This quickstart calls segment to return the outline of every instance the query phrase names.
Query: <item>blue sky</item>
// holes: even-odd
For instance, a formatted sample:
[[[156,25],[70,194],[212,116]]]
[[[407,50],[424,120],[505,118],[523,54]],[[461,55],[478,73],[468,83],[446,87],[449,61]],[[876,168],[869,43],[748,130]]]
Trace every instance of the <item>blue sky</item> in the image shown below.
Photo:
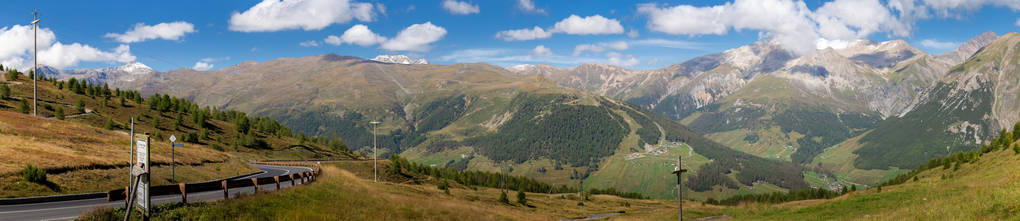
[[[443,0],[421,1],[278,0],[216,1],[114,1],[9,1],[0,15],[0,62],[6,66],[27,67],[31,64],[31,38],[29,24],[34,8],[41,13],[41,40],[47,31],[51,36],[40,47],[41,63],[66,69],[110,67],[137,60],[161,71],[183,68],[216,69],[251,60],[260,62],[283,57],[300,57],[332,53],[370,58],[380,54],[403,54],[427,59],[433,63],[485,62],[502,66],[543,63],[563,67],[571,67],[583,63],[613,64],[638,69],[660,68],[698,56],[713,53],[763,40],[775,41],[799,53],[808,53],[819,46],[818,41],[846,42],[861,39],[877,40],[903,39],[930,53],[946,52],[982,32],[991,31],[1001,34],[1016,31],[1020,1],[877,0],[801,1],[780,0],[690,1],[658,1],[642,2],[620,1],[482,0],[465,1]]]

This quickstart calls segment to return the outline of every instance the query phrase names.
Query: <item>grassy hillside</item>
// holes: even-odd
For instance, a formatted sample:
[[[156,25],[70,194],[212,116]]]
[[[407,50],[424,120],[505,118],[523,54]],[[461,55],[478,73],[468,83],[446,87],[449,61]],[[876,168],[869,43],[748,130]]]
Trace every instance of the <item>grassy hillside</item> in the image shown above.
[[[719,184],[726,194],[735,194],[742,186],[751,187],[756,178],[766,178],[784,188],[804,188],[801,168],[788,164],[776,163],[741,154],[702,138],[685,127],[666,123],[666,119],[615,100],[560,86],[537,76],[519,77],[502,68],[485,64],[425,65],[386,64],[352,57],[331,54],[302,58],[284,58],[260,63],[248,62],[214,71],[177,70],[166,73],[157,73],[139,81],[139,89],[146,93],[167,93],[192,98],[198,103],[270,117],[305,134],[340,138],[354,150],[368,153],[373,143],[372,121],[379,121],[377,133],[381,157],[393,152],[430,166],[486,171],[505,171],[517,175],[525,175],[556,185],[574,186],[601,170],[614,171],[600,174],[592,183],[601,183],[596,187],[614,187],[619,190],[666,197],[673,191],[668,185],[633,186],[614,181],[640,175],[653,183],[665,171],[673,168],[669,161],[656,160],[642,167],[620,168],[630,155],[641,156],[653,155],[668,158],[679,156],[681,143],[701,142],[685,153],[693,158],[713,162],[711,168],[731,170],[733,174],[703,173],[698,180],[704,186],[697,191],[706,191]],[[751,161],[754,166],[739,165]]]
[[[154,220],[227,219],[314,220],[327,220],[342,217],[347,220],[557,220],[562,218],[583,217],[592,214],[623,212],[627,214],[647,214],[671,208],[676,204],[670,201],[628,199],[605,195],[593,195],[579,207],[577,194],[558,194],[526,193],[527,205],[516,204],[516,191],[510,192],[511,204],[499,202],[500,190],[491,188],[463,186],[451,181],[448,194],[436,186],[441,181],[426,177],[405,178],[385,173],[384,182],[373,183],[371,162],[343,162],[324,166],[324,175],[311,185],[296,187],[292,189],[214,203],[198,203],[185,206],[179,205],[165,207]],[[98,217],[120,217],[106,209],[92,214]],[[390,162],[384,161],[381,166],[388,168]]]
[[[912,219],[931,220],[1013,220],[1020,211],[1020,194],[1017,190],[1020,177],[1015,171],[1020,169],[1020,146],[1014,134],[1019,135],[1016,131],[1011,131],[1008,135],[993,139],[993,144],[971,152],[958,153],[948,157],[932,159],[921,165],[920,169],[897,177],[883,184],[881,188],[876,187],[855,192],[832,199],[797,201],[779,204],[750,203],[732,207],[711,208],[699,212],[713,214],[726,214],[737,220],[908,220]]]
[[[127,184],[126,167],[130,158],[128,131],[131,117],[136,117],[135,132],[153,134],[151,160],[155,163],[153,180],[156,185],[169,184],[171,158],[168,137],[173,134],[184,147],[176,148],[176,182],[196,182],[258,171],[244,162],[256,159],[350,158],[340,150],[313,142],[320,139],[305,139],[277,135],[289,130],[284,127],[276,127],[267,119],[250,118],[239,112],[224,112],[200,108],[184,100],[162,96],[143,99],[136,92],[113,89],[82,83],[48,79],[39,82],[39,118],[22,112],[30,109],[31,97],[31,83],[26,76],[11,71],[0,84],[0,89],[8,88],[0,102],[0,178],[0,197],[8,197],[93,192],[121,188]],[[30,164],[47,172],[47,182],[25,182],[20,171]],[[235,122],[248,121],[261,123],[250,123],[244,133]]]

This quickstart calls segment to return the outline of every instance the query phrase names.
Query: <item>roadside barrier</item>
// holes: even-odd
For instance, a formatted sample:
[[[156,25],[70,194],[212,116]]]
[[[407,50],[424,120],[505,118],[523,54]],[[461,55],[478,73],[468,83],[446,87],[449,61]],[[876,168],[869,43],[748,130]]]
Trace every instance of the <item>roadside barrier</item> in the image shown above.
[[[191,193],[222,190],[224,194],[224,199],[229,198],[229,189],[235,188],[250,187],[254,186],[256,195],[261,189],[258,184],[265,184],[276,183],[276,190],[280,190],[280,182],[291,181],[292,186],[309,183],[314,181],[316,176],[321,175],[321,169],[317,163],[299,162],[294,161],[292,162],[254,162],[254,164],[289,166],[300,166],[312,168],[312,171],[309,171],[279,176],[234,180],[233,179],[195,183],[181,183],[172,185],[150,186],[150,196],[181,195],[182,203],[187,203],[187,194]],[[112,201],[123,200],[127,198],[127,192],[128,186],[123,189],[119,189],[107,191],[106,195],[108,201]],[[301,180],[299,184],[295,178],[295,175]]]

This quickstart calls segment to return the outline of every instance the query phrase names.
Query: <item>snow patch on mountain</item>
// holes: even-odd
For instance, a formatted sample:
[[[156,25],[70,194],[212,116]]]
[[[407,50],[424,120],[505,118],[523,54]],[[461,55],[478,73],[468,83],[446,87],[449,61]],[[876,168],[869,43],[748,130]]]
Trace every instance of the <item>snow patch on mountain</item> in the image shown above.
[[[405,55],[378,55],[370,60],[386,63],[403,64],[429,64],[427,60],[423,59],[412,59]]]

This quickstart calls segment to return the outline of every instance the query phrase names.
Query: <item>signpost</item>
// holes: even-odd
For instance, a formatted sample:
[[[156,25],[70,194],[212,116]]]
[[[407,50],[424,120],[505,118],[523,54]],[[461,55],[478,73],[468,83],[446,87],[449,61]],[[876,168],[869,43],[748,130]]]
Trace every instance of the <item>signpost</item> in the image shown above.
[[[171,181],[172,183],[176,183],[175,178],[175,146],[177,146],[173,143],[176,141],[176,137],[173,135],[172,134],[169,138],[171,144],[172,154],[172,159],[171,164],[172,172]]]
[[[682,201],[683,203],[682,196],[682,174],[686,172],[687,172],[687,170],[682,168],[681,160],[681,156],[678,156],[676,167],[674,171],[672,173],[677,175],[677,184],[678,202],[679,206],[678,211],[678,221],[682,221]]]
[[[151,141],[150,138],[147,134],[143,135],[135,134],[136,158],[135,164],[132,168],[132,177],[135,177],[134,188],[128,188],[132,191],[129,195],[128,211],[125,215],[125,220],[127,220],[130,216],[131,207],[137,205],[145,220],[149,220],[151,204],[150,191],[150,179],[151,165],[149,160],[150,154],[150,149],[148,145]]]

